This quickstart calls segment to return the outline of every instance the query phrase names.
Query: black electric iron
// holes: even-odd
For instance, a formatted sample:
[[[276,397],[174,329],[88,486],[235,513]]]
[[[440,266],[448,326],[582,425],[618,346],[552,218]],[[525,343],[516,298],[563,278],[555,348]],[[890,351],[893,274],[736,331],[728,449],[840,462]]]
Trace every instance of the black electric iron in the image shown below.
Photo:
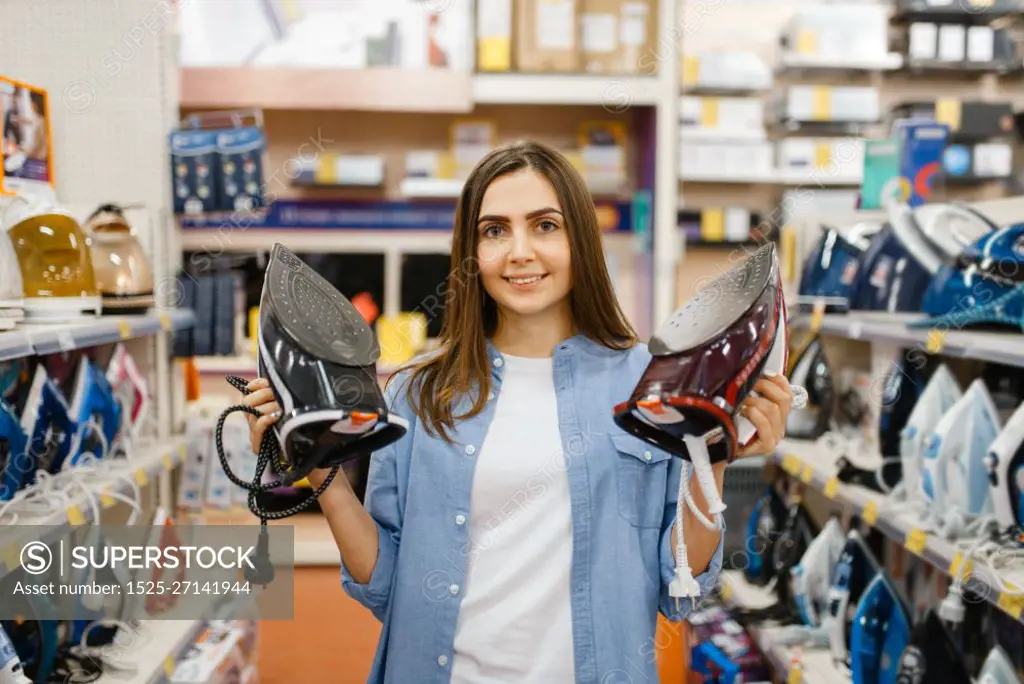
[[[880,564],[865,538],[854,528],[847,534],[847,541],[834,572],[833,584],[829,592],[828,612],[830,632],[830,649],[834,662],[850,670],[850,642],[855,612],[862,596],[873,579],[880,571]]]
[[[793,349],[790,366],[787,375],[793,383],[805,387],[809,397],[804,408],[791,410],[787,420],[786,433],[789,437],[797,439],[817,439],[827,432],[832,421],[836,392],[829,363],[819,336],[815,334],[801,345]]]
[[[963,655],[959,649],[952,633],[934,609],[929,609],[924,619],[914,627],[910,644],[904,650],[899,660],[896,675],[896,684],[928,684],[932,682],[941,682],[951,684],[972,684],[972,680],[967,670]]]
[[[292,516],[307,508],[327,489],[342,466],[352,464],[401,438],[408,429],[407,421],[389,411],[377,381],[376,367],[381,352],[375,335],[348,299],[283,245],[275,243],[270,256],[261,297],[258,332],[258,373],[268,380],[282,414],[279,421],[263,435],[253,482],[244,482],[231,471],[222,443],[223,425],[230,413],[243,412],[259,417],[257,410],[243,405],[231,406],[220,415],[215,436],[221,465],[233,483],[249,491],[248,506],[263,524],[257,556],[267,560],[266,521]],[[272,490],[292,485],[318,468],[331,470],[322,485],[300,503],[275,511]],[[245,395],[247,381],[229,376],[228,382]],[[271,567],[266,562],[262,567],[264,580]],[[268,465],[272,468],[273,477],[263,477]]]

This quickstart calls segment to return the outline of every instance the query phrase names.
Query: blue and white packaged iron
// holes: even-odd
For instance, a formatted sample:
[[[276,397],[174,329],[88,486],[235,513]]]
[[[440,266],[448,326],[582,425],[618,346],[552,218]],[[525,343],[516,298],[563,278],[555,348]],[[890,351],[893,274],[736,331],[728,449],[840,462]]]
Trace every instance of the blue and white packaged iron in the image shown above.
[[[924,295],[921,311],[929,317],[908,323],[912,327],[936,327],[951,329],[989,325],[1020,330],[1024,329],[1024,223],[1008,226],[984,236],[963,251],[955,264],[945,264],[930,281]]]
[[[852,626],[850,641],[850,664],[853,682],[867,684],[898,684],[897,674],[900,660],[911,639],[911,618],[905,603],[885,573],[879,572],[872,580],[858,603]]]
[[[34,473],[36,464],[34,455],[30,453],[28,439],[23,430],[18,416],[12,406],[0,397],[0,501],[9,501],[28,481]]]
[[[994,514],[1000,529],[1017,531],[1024,530],[1024,403],[1021,404],[1006,423],[1002,430],[990,446],[985,458]]]
[[[27,396],[20,404],[22,428],[30,443],[30,453],[35,456],[36,462],[25,484],[34,484],[36,470],[55,472],[60,468],[75,446],[77,426],[71,417],[68,405],[62,393],[48,373],[43,363],[39,362],[35,366]]]
[[[816,249],[809,254],[803,266],[798,295],[798,303],[801,310],[810,310],[819,302],[824,302],[826,312],[842,313],[848,309],[850,297],[862,254],[870,244],[870,238],[881,228],[875,224],[858,224],[846,232],[833,228],[826,228]]]
[[[91,359],[83,355],[79,360],[74,383],[74,389],[70,399],[69,413],[77,427],[75,449],[70,455],[70,466],[76,466],[85,453],[92,453],[95,458],[100,459],[112,451],[121,428],[122,410],[105,375]],[[55,469],[63,467],[61,462]]]

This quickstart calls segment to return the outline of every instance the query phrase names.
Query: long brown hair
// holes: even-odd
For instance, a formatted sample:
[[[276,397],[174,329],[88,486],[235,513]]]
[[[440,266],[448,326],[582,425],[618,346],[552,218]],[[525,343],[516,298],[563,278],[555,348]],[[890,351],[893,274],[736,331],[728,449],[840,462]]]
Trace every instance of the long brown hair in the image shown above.
[[[602,238],[593,201],[583,179],[567,159],[556,151],[538,143],[525,141],[498,148],[481,160],[467,178],[457,205],[451,256],[451,270],[447,278],[444,315],[438,350],[413,365],[407,387],[411,406],[430,433],[452,442],[447,430],[453,429],[455,421],[477,415],[484,407],[491,388],[491,367],[486,341],[495,333],[498,322],[498,306],[482,286],[478,273],[477,253],[478,233],[476,227],[484,194],[491,183],[498,177],[524,169],[530,169],[546,177],[554,188],[564,214],[569,236],[573,288],[570,293],[570,307],[577,332],[611,349],[627,349],[636,344],[639,338],[619,306],[606,265]],[[453,413],[457,402],[472,393],[476,401],[461,416]]]

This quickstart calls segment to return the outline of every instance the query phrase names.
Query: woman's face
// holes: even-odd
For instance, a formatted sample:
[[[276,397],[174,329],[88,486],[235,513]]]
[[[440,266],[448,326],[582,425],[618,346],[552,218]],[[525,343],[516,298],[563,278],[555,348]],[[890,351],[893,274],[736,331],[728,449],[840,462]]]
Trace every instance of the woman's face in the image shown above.
[[[477,224],[478,240],[477,255],[483,287],[505,312],[520,316],[530,316],[551,311],[563,305],[572,287],[570,249],[567,225],[554,188],[544,176],[532,170],[526,169],[495,179],[485,191]]]

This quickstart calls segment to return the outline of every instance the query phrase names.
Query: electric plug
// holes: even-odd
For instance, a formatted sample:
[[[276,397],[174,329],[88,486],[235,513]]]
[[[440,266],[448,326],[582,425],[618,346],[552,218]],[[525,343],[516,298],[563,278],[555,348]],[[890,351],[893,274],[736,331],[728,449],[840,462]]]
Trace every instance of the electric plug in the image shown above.
[[[265,523],[261,528],[254,559],[252,559],[252,567],[246,567],[244,573],[246,578],[249,582],[263,586],[267,585],[274,580],[275,571],[269,555],[269,536]]]

